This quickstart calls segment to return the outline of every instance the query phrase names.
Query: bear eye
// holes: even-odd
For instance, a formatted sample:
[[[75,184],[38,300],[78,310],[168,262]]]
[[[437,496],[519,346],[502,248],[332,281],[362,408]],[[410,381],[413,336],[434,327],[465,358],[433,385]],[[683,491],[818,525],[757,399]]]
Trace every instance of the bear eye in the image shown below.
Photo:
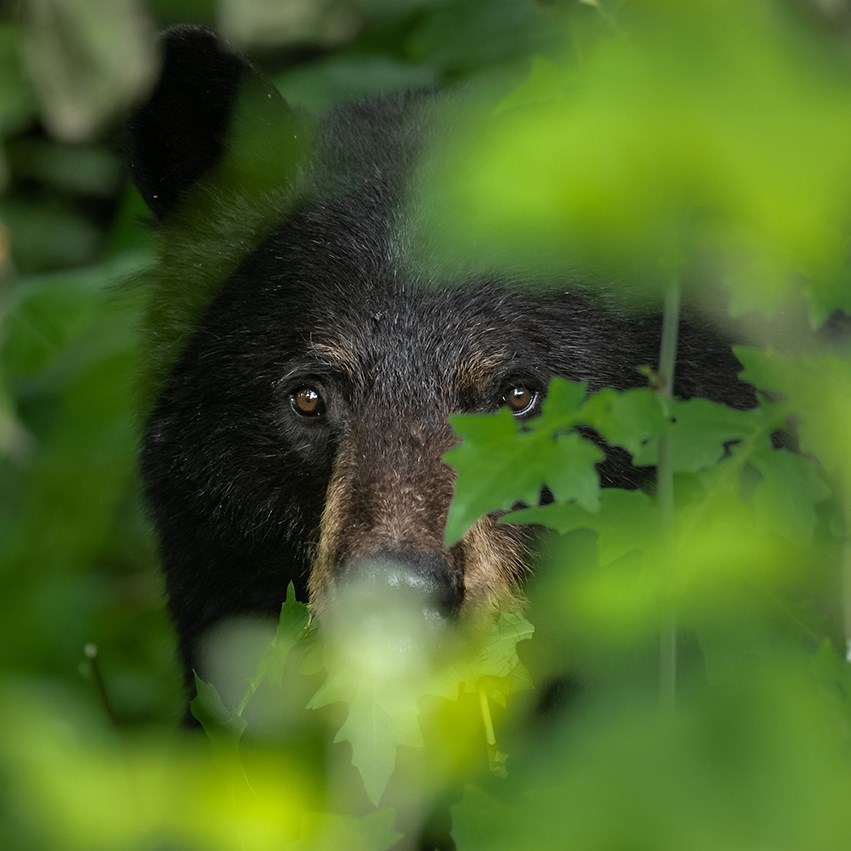
[[[290,396],[290,403],[293,410],[302,417],[318,417],[325,413],[325,405],[321,395],[314,387],[305,386],[297,389]]]
[[[531,412],[537,404],[539,396],[537,392],[522,384],[513,385],[502,397],[502,403],[506,405],[516,416],[522,416]]]

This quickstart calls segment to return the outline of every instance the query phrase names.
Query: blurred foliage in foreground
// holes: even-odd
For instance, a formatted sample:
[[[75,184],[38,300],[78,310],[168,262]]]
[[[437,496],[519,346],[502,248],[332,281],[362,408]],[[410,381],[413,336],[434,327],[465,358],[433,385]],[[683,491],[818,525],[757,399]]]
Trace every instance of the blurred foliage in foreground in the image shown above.
[[[450,815],[458,847],[845,849],[849,822],[851,572],[849,545],[851,385],[847,340],[835,339],[836,310],[849,310],[849,12],[844,2],[524,2],[520,0],[248,3],[152,3],[31,0],[26,23],[0,16],[0,573],[0,846],[11,848],[383,848]],[[673,286],[698,302],[726,287],[731,311],[774,346],[736,350],[760,403],[750,412],[667,398],[655,369],[646,389],[588,394],[582,384],[556,382],[539,421],[520,431],[508,415],[457,420],[459,491],[446,535],[457,538],[480,512],[530,503],[511,520],[547,525],[556,532],[530,591],[529,620],[497,624],[477,648],[450,657],[452,688],[428,678],[448,660],[423,661],[420,684],[388,682],[380,666],[387,646],[337,657],[312,651],[305,613],[290,601],[274,637],[253,624],[218,639],[223,673],[198,705],[214,746],[171,732],[180,699],[152,548],[140,511],[133,471],[137,293],[114,284],[150,262],[138,201],[121,177],[114,127],[133,92],[140,97],[157,67],[151,32],[178,19],[217,23],[270,70],[287,98],[313,109],[359,94],[460,81],[486,72],[500,96],[466,114],[470,128],[428,164],[423,183],[437,189],[423,222],[423,239],[464,264],[545,277],[555,269],[593,270],[611,298],[620,286],[654,305]],[[662,462],[658,495],[600,489],[588,427],[627,451],[637,466]],[[530,720],[549,683],[567,673],[581,677],[580,695],[549,716]],[[659,657],[674,641],[674,705],[658,706]],[[771,434],[786,428],[798,451],[773,446]],[[486,667],[511,633],[505,669]],[[97,705],[103,683],[117,730]],[[272,640],[257,666],[246,651]],[[534,506],[544,483],[557,501]],[[98,645],[97,665],[81,651],[88,641]],[[493,671],[515,679],[497,689]]]

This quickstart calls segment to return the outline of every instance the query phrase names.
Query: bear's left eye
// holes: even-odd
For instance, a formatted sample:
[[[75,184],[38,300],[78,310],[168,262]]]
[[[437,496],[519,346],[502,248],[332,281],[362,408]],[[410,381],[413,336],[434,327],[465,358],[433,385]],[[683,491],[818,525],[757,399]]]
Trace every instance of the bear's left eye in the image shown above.
[[[314,387],[305,386],[297,389],[290,396],[290,403],[294,411],[301,416],[306,417],[318,417],[325,413],[325,405],[321,395]]]
[[[508,389],[502,396],[502,403],[506,405],[512,412],[516,416],[524,416],[530,413],[534,409],[538,402],[539,398],[539,394],[525,385],[521,384],[517,384]]]

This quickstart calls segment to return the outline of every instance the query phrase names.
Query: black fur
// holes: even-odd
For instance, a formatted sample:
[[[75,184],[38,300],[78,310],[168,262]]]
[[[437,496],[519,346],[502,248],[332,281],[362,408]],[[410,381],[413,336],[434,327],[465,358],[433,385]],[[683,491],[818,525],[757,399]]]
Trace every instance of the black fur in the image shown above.
[[[237,101],[246,85],[262,93],[268,89],[246,62],[227,54],[208,32],[183,27],[164,36],[164,76],[154,96],[129,123],[129,150],[134,179],[163,227],[163,250],[149,326],[152,363],[157,361],[140,459],[146,494],[157,531],[170,605],[188,675],[197,663],[197,640],[211,625],[233,614],[276,614],[290,580],[304,600],[334,459],[344,434],[363,432],[364,471],[383,465],[418,466],[429,453],[440,458],[439,439],[452,412],[495,410],[505,389],[518,381],[542,392],[553,375],[587,380],[592,388],[638,386],[644,382],[633,367],[657,362],[659,318],[607,311],[572,281],[538,295],[486,275],[458,278],[439,263],[412,264],[406,261],[410,233],[405,224],[420,145],[434,130],[436,97],[421,94],[344,106],[315,121],[297,117],[272,94],[262,102],[281,117],[265,120],[264,157],[277,149],[282,163],[268,172],[272,194],[257,190],[257,168],[240,184],[239,169],[256,166],[253,159],[232,160],[227,174],[216,172],[238,142]],[[686,324],[681,333],[676,390],[683,397],[699,395],[740,406],[752,403],[751,391],[735,381],[736,363],[728,348],[703,329]],[[311,342],[326,333],[338,334],[355,353],[353,375],[334,368],[308,353]],[[291,408],[290,392],[306,383],[322,386],[328,414],[317,422],[297,417]],[[502,363],[474,387],[458,387],[456,365],[472,355]],[[637,476],[621,456],[613,453],[600,470],[605,485],[632,486]],[[311,144],[293,148],[287,135],[295,127]],[[228,221],[240,236],[227,245]],[[172,216],[184,223],[170,230]]]
[[[195,27],[175,27],[162,40],[162,64],[160,82],[148,101],[128,123],[128,156],[136,184],[152,212],[160,219],[167,214],[187,189],[220,160],[224,150],[227,130],[240,84],[249,68],[243,59],[224,50],[215,35]]]

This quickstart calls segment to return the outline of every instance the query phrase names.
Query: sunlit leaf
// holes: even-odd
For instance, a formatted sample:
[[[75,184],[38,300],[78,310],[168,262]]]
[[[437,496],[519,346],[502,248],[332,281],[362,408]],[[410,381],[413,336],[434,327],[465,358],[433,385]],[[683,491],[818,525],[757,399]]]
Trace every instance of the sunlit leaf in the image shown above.
[[[396,815],[392,809],[380,809],[358,817],[334,815],[329,813],[308,813],[302,819],[302,839],[286,847],[288,851],[337,851],[342,848],[352,851],[382,851],[393,846],[403,836],[394,827]]]
[[[239,715],[261,685],[266,683],[280,690],[283,686],[284,667],[291,650],[306,638],[310,615],[308,606],[296,600],[294,587],[291,582],[287,588],[287,593],[281,611],[275,637],[265,650],[258,663],[255,675],[248,683],[248,688],[238,708]]]
[[[561,84],[553,67],[536,64],[520,90],[508,93],[501,109],[470,109],[470,125],[456,137],[437,139],[421,185],[431,203],[423,204],[424,240],[453,258],[549,276],[578,268],[591,271],[610,288],[638,287],[649,299],[658,296],[670,266],[705,265],[730,286],[734,312],[757,308],[769,314],[796,297],[810,298],[812,318],[821,320],[833,309],[849,306],[846,265],[851,167],[842,153],[851,143],[846,59],[823,40],[819,41],[778,3],[742,5],[726,0],[679,3],[669,0],[625,5],[621,23],[573,62],[561,65]]]

